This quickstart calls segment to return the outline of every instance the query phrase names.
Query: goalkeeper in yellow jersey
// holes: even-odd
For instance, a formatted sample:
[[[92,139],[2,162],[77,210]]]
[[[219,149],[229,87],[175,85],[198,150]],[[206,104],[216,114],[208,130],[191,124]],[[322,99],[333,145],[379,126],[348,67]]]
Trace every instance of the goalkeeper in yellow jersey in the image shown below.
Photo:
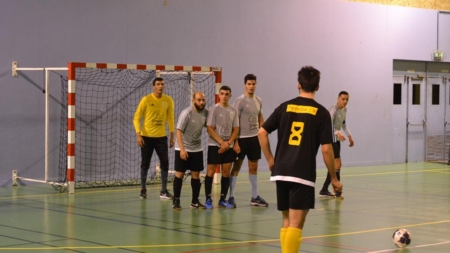
[[[136,142],[141,148],[141,155],[142,159],[141,166],[141,187],[140,198],[146,199],[147,195],[146,182],[151,159],[154,149],[160,161],[161,171],[161,181],[162,183],[160,195],[160,199],[172,199],[173,197],[167,189],[168,169],[168,144],[166,132],[166,122],[170,132],[169,148],[174,147],[174,104],[173,100],[170,96],[163,94],[164,90],[164,80],[161,78],[155,78],[153,82],[153,92],[142,98],[136,110],[133,121],[136,133]]]

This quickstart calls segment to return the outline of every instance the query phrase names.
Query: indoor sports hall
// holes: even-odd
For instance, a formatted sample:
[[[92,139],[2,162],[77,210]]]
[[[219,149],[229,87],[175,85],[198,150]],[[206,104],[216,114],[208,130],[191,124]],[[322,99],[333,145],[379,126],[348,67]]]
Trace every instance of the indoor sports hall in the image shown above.
[[[237,180],[235,192],[236,209],[218,208],[221,172],[216,170],[212,192],[213,210],[191,208],[191,175],[185,175],[180,201],[182,209],[175,211],[171,200],[160,199],[161,177],[161,162],[156,154],[152,156],[147,182],[147,199],[140,198],[141,148],[137,145],[133,117],[141,98],[152,92],[152,82],[160,76],[165,82],[165,93],[174,99],[175,123],[183,109],[192,105],[192,96],[197,91],[204,93],[207,109],[218,102],[220,86],[231,87],[231,102],[244,93],[244,76],[251,73],[257,76],[256,95],[261,98],[264,118],[268,118],[280,104],[299,95],[297,73],[302,66],[312,66],[320,71],[320,85],[313,98],[327,109],[336,104],[340,91],[347,91],[349,96],[345,121],[355,144],[350,148],[348,139],[341,143],[343,198],[319,196],[327,172],[320,148],[316,158],[315,209],[310,210],[304,225],[300,253],[421,253],[448,252],[450,248],[450,35],[450,4],[446,0],[400,1],[364,0],[139,0],[58,1],[0,0],[0,141],[0,252],[153,252],[157,253],[238,252],[282,252],[280,241],[281,213],[277,209],[276,184],[270,181],[269,165],[263,155],[258,165],[258,192],[269,204],[268,208],[251,206],[252,189],[246,158]],[[394,231],[405,229],[411,234],[411,243],[404,248],[397,248],[393,241]],[[169,147],[169,177],[167,189],[173,193],[175,151]],[[272,152],[276,148],[277,132],[269,136]],[[201,134],[204,151],[209,137],[204,130]],[[203,172],[200,202],[205,201]]]

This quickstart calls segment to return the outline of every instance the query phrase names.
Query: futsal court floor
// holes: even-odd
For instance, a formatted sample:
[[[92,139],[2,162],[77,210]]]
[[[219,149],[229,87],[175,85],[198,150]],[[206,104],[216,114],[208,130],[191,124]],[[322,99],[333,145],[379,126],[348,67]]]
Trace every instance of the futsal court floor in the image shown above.
[[[181,201],[183,210],[173,212],[171,200],[159,200],[159,186],[148,187],[149,197],[145,200],[139,199],[139,187],[123,187],[77,190],[75,194],[60,193],[48,185],[31,185],[0,188],[0,252],[90,252],[97,253],[154,252],[158,253],[171,252],[189,253],[210,252],[216,253],[225,252],[257,252],[262,253],[281,252],[279,241],[279,231],[281,223],[281,213],[276,209],[275,184],[269,181],[269,172],[261,172],[259,176],[259,192],[270,204],[268,208],[250,206],[251,187],[246,172],[239,176],[236,191],[237,209],[218,209],[217,204],[220,185],[215,185],[213,189],[215,209],[211,210],[196,210],[190,208],[191,189],[188,179],[184,182]],[[450,252],[450,166],[440,163],[412,163],[391,165],[343,168],[342,175],[345,199],[319,198],[318,193],[325,177],[325,169],[318,169],[316,193],[316,208],[310,211],[305,224],[301,252],[318,253],[400,252],[417,253]],[[403,250],[396,249],[391,238],[397,228],[407,228],[412,235],[412,244]],[[204,190],[202,186],[201,197],[204,202]]]

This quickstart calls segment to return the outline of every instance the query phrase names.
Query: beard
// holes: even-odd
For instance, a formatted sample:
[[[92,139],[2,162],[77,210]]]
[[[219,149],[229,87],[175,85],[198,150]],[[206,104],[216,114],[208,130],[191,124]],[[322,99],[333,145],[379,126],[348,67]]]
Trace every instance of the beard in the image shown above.
[[[203,111],[203,110],[205,107],[205,105],[198,105],[194,103],[194,107],[195,107],[197,111]]]

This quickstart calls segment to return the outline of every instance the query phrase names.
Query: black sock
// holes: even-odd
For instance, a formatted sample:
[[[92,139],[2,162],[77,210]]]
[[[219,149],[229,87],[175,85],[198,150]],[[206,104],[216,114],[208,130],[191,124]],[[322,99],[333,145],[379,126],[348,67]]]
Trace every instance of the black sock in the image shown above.
[[[323,187],[321,191],[324,192],[328,191],[328,188],[331,182],[331,178],[329,173],[327,173],[327,176],[325,181],[323,185]]]
[[[226,198],[229,187],[230,181],[230,177],[226,177],[222,176],[221,179],[221,195],[220,200],[225,200]]]
[[[340,171],[336,171],[336,175],[338,180],[340,181]]]
[[[205,195],[207,199],[210,198],[211,198],[212,186],[213,181],[213,177],[206,176],[205,179]]]
[[[148,168],[147,170],[143,169],[141,169],[141,187],[142,191],[144,189],[146,189],[146,184],[148,172]]]
[[[162,169],[160,173],[161,173],[161,192],[164,193],[167,191],[168,172],[168,169],[167,171]]]
[[[191,178],[192,197],[192,203],[198,203],[199,193],[200,193],[201,185],[200,179],[195,179]]]
[[[174,180],[173,184],[174,198],[178,198],[179,200],[181,193],[181,192],[183,181],[181,178],[175,177]]]

